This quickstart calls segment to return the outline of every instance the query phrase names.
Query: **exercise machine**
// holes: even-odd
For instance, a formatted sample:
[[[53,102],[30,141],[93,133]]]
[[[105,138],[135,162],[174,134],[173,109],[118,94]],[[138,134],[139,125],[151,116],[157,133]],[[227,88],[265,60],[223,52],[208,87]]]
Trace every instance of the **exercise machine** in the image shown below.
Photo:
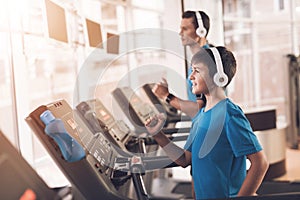
[[[78,114],[78,112],[73,110],[65,100],[60,100],[49,104],[40,106],[26,117],[26,121],[58,165],[70,182],[80,193],[79,199],[85,198],[86,199],[109,199],[113,200],[118,199],[156,199],[148,194],[143,185],[142,175],[147,172],[166,167],[172,167],[174,164],[170,159],[164,156],[146,157],[142,157],[139,155],[133,154],[127,151],[122,151],[113,144],[111,139],[102,131],[96,133],[91,130]],[[39,116],[47,110],[51,111],[55,117],[62,120],[68,133],[85,149],[86,154],[84,158],[75,162],[68,162],[64,159],[59,145],[50,137],[45,132],[45,127]],[[133,183],[135,194],[129,194],[130,180]]]
[[[299,147],[299,141],[298,139],[300,135],[300,114],[299,116],[300,108],[300,93],[299,89],[300,83],[300,79],[299,75],[300,71],[300,56],[296,56],[292,54],[288,54],[287,57],[288,62],[287,66],[288,70],[287,71],[289,83],[288,81],[288,105],[289,115],[287,116],[289,125],[288,123],[287,142],[288,146],[293,149],[298,149]]]
[[[150,136],[144,133],[136,133],[130,129],[124,121],[120,120],[116,120],[108,110],[99,99],[92,99],[85,101],[81,102],[76,106],[76,110],[80,113],[82,118],[89,124],[91,129],[94,133],[99,132],[100,129],[104,130],[109,136],[118,149],[122,149],[122,151],[126,151],[143,155],[148,156],[157,156],[157,144],[155,140]],[[147,172],[143,177],[145,187],[148,192],[152,193],[153,178],[156,174],[152,172]],[[185,140],[187,136],[172,136],[170,133],[168,136],[172,141]],[[178,197],[183,194],[177,193],[179,194],[174,193],[173,195]],[[168,129],[169,133],[173,130]]]
[[[174,115],[167,114],[166,110],[163,108],[162,104],[152,104],[142,100],[130,87],[120,87],[113,90],[112,94],[114,98],[125,115],[138,133],[147,132],[144,126],[145,123],[148,118],[154,116],[154,115],[162,112],[166,114],[166,122],[163,130],[166,134],[181,133],[188,133],[190,128],[182,128],[174,129],[174,122],[180,121],[181,117],[180,115],[176,115],[176,120],[174,119]],[[188,118],[182,117],[186,120]]]
[[[113,90],[112,94],[114,98],[127,118],[135,128],[135,130],[139,130],[141,132],[147,132],[143,125],[147,119],[157,113],[161,113],[162,112],[166,114],[167,119],[162,131],[171,138],[173,142],[184,142],[187,138],[191,127],[179,128],[175,128],[176,123],[182,121],[180,119],[188,121],[191,119],[186,117],[182,117],[176,110],[170,111],[165,104],[154,97],[148,102],[142,97],[139,97],[137,93],[133,89],[129,87],[120,87]],[[159,191],[160,189],[165,192],[166,195],[169,196],[177,194],[182,194],[182,191],[179,187],[183,184],[185,185],[186,181],[171,179],[170,180],[169,176],[173,176],[172,172],[168,169],[164,170],[159,170],[159,174],[153,181],[151,190],[159,195],[163,195]],[[152,147],[151,151],[157,151],[159,155],[164,155],[164,153],[157,145]],[[153,86],[147,85],[142,86],[146,92],[151,93],[151,87]],[[191,197],[191,191],[190,194],[184,192],[184,197]],[[161,184],[161,189],[156,187]],[[189,185],[191,183],[187,180]]]
[[[36,199],[44,200],[49,199],[57,200],[70,199],[75,191],[73,187],[72,191],[70,187],[56,188],[49,188],[45,182],[21,155],[5,136],[0,129],[0,177],[1,175],[0,184],[0,193],[1,199],[20,199],[21,196],[26,195],[26,192],[30,191],[30,193],[35,195]]]
[[[154,105],[158,105],[155,107],[161,108],[161,110],[160,111],[165,113],[167,114],[167,118],[169,123],[175,123],[185,121],[190,121],[191,119],[191,118],[187,116],[177,109],[164,101],[156,96],[152,91],[152,89],[154,86],[153,82],[148,84],[144,84],[142,87],[142,88],[152,103]]]

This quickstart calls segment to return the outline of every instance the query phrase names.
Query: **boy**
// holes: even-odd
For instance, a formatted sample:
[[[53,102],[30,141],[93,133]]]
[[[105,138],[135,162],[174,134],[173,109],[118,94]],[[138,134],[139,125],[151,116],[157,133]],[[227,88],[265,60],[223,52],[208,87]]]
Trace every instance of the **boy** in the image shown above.
[[[193,70],[190,78],[193,84],[192,91],[195,94],[204,94],[207,100],[205,107],[201,108],[200,110],[192,120],[192,128],[183,150],[168,139],[161,130],[165,119],[164,115],[160,114],[147,121],[146,126],[148,131],[171,159],[175,161],[179,166],[185,167],[192,164],[194,187],[197,199],[223,198],[254,195],[262,181],[268,167],[267,161],[260,145],[250,126],[250,124],[240,108],[225,96],[225,87],[229,84],[236,72],[236,61],[232,53],[224,47],[215,47],[208,49],[202,49],[194,55],[191,61]],[[251,166],[246,173],[246,157],[250,160]]]

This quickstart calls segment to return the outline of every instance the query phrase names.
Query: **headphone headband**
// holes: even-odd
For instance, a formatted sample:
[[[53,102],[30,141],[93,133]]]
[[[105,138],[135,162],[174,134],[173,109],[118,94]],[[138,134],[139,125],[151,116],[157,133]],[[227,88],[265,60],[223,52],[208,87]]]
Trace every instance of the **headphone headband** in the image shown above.
[[[196,30],[197,35],[200,37],[205,37],[207,33],[207,31],[203,24],[203,21],[201,16],[200,11],[195,11],[196,19],[197,19],[198,27]]]

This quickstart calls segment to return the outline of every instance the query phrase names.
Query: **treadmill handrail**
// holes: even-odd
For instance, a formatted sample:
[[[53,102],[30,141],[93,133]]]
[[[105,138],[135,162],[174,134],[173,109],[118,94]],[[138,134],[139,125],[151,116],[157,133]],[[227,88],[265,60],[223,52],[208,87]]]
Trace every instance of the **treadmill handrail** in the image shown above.
[[[187,127],[183,128],[163,128],[162,131],[166,134],[182,133],[189,133],[190,131],[190,127]]]

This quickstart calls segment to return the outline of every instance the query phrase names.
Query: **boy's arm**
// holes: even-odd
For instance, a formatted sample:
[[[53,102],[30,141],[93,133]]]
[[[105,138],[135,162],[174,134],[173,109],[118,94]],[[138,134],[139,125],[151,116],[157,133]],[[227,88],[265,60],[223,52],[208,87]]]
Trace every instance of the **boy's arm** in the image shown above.
[[[152,117],[147,120],[145,126],[149,134],[155,139],[159,146],[161,146],[166,153],[174,162],[180,166],[185,167],[187,167],[191,162],[191,152],[185,150],[181,148],[172,142],[161,130],[165,122],[165,117],[163,113],[161,113],[157,115]]]
[[[255,195],[257,190],[262,182],[266,172],[268,168],[268,163],[264,154],[262,150],[258,152],[253,154],[251,154],[246,157],[250,160],[251,164],[251,165],[248,171],[245,179],[242,185],[238,194],[238,196],[248,196]]]
[[[177,164],[180,166],[185,168],[191,164],[191,152],[188,151],[181,148],[168,139],[165,134],[161,131],[160,132],[154,135],[153,137],[156,141],[162,148],[170,158],[172,160]]]

